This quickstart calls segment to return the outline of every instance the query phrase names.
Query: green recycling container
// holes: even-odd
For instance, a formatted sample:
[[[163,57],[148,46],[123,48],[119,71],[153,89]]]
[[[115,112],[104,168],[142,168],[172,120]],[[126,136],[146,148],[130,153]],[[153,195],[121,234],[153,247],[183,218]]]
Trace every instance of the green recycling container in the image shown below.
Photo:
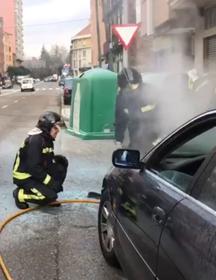
[[[98,68],[84,72],[80,77],[75,79],[73,85],[73,91],[71,103],[70,118],[70,124],[68,130],[71,134],[75,135],[83,139],[89,140],[92,139],[113,139],[114,137],[115,108],[117,89],[117,74],[108,70]]]

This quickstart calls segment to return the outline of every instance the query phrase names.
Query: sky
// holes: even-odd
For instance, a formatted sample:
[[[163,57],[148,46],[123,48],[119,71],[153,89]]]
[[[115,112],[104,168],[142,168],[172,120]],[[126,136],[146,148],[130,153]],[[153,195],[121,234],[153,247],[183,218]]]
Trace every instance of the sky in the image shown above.
[[[23,16],[24,38],[24,52],[26,58],[35,57],[39,57],[43,44],[48,50],[53,45],[57,44],[66,47],[69,51],[70,45],[70,41],[72,37],[88,24],[90,16],[90,0],[23,0]]]

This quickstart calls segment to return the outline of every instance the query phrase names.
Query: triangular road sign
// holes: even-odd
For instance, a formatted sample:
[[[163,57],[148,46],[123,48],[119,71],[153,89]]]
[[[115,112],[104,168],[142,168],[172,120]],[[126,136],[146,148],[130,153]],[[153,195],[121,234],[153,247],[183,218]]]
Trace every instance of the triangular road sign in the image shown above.
[[[126,50],[129,48],[133,41],[138,30],[140,25],[138,24],[123,24],[119,25],[113,25],[112,28],[113,32],[118,38],[121,42]]]

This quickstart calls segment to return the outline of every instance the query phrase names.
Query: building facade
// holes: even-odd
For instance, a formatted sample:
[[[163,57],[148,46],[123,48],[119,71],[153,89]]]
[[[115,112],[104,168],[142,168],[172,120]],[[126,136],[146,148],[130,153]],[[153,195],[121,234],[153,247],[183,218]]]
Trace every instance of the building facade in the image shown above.
[[[11,1],[0,0],[0,17],[2,17],[4,22],[4,29],[3,31],[8,34],[11,34],[12,45],[12,49],[14,60],[17,59],[23,59],[23,31],[22,20],[23,16],[22,5],[22,0],[9,0]]]
[[[106,37],[106,41],[104,49],[104,54],[109,64],[112,65],[113,70],[117,72],[121,70],[123,66],[123,49],[121,44],[120,44],[118,39],[113,34],[112,29],[112,25],[115,24],[122,24],[123,22],[124,7],[127,7],[128,3],[128,0],[125,1],[121,0],[102,0],[103,16],[105,27]]]
[[[4,32],[3,37],[4,53],[4,72],[6,72],[8,68],[8,67],[13,65],[13,55],[12,48],[13,44],[12,39],[12,35],[9,33]]]
[[[16,49],[16,36],[15,32],[16,28],[15,7],[15,0],[8,1],[2,0],[0,0],[0,17],[2,17],[4,22],[4,32],[8,33],[12,35],[12,50],[15,55]]]
[[[91,25],[92,45],[92,63],[94,67],[100,65],[102,65],[105,59],[104,53],[105,51],[106,46],[105,45],[106,41],[106,37],[105,26],[103,19],[103,11],[102,0],[91,0]]]
[[[185,0],[171,1],[169,3],[171,8],[182,21],[187,22],[191,29],[192,29],[191,36],[188,40],[189,42],[191,41],[193,45],[193,68],[196,68],[200,72],[207,72],[211,71],[215,72],[216,64],[216,2],[213,0],[198,0],[190,1],[192,0],[184,1]],[[186,18],[184,14],[188,15]]]
[[[16,46],[16,58],[22,60],[24,56],[24,50],[23,33],[23,5],[22,0],[16,0],[15,7],[16,7],[15,10],[16,30],[15,28]]]
[[[103,0],[102,4],[106,34],[106,39],[104,55],[107,56],[115,71],[120,71],[122,67],[130,66],[135,67],[142,72],[148,72],[163,71],[168,72],[172,71],[184,73],[195,67],[200,72],[209,71],[215,71],[216,65],[216,0],[120,0]],[[139,31],[134,42],[128,51],[124,50],[118,40],[113,34],[112,29],[112,24],[124,24],[135,23],[140,25]]]
[[[0,78],[1,76],[4,72],[4,52],[3,37],[4,31],[3,22],[3,18],[0,17]]]
[[[109,61],[113,66],[114,71],[118,72],[124,67],[130,66],[131,67],[136,67],[140,72],[147,71],[151,71],[153,66],[152,65],[152,47],[153,43],[152,39],[153,29],[153,0],[111,0],[109,1],[103,0],[104,20],[106,29],[107,49],[107,54]],[[126,51],[119,42],[118,38],[113,34],[112,29],[112,24],[139,24],[140,26],[139,30],[131,47]]]
[[[90,24],[73,37],[73,39],[72,37],[70,51],[71,49],[71,65],[72,69],[78,73],[80,71],[85,68],[89,68],[92,67],[92,46],[91,29]]]

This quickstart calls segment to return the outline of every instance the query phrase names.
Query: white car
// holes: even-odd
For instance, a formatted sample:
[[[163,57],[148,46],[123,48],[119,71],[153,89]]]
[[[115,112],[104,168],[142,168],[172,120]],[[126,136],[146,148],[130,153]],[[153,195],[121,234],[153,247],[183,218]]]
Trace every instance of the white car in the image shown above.
[[[35,91],[34,84],[34,79],[32,78],[24,78],[26,79],[22,79],[21,84],[21,92],[25,90],[28,90]]]

